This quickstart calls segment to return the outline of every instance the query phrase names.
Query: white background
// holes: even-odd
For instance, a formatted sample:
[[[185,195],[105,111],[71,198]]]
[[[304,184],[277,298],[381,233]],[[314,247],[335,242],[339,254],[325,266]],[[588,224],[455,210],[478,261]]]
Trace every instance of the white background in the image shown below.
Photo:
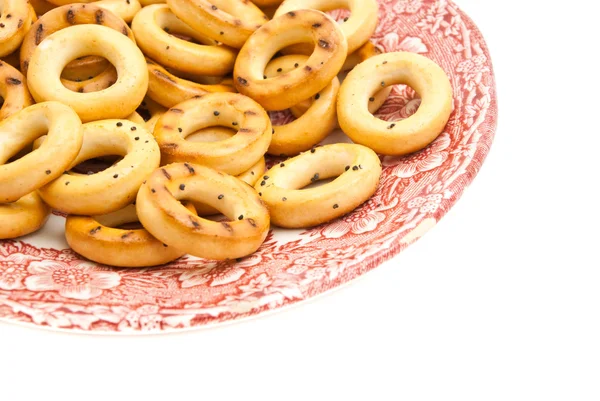
[[[424,238],[390,262],[347,287],[294,308],[265,317],[215,329],[165,336],[118,338],[72,335],[0,324],[0,400],[12,400],[56,395],[66,400],[119,399],[240,399],[309,400],[357,398],[367,400],[599,400],[600,394],[600,275],[598,213],[600,109],[598,7],[593,1],[456,0],[478,24],[490,47],[497,79],[500,114],[496,140],[480,174],[453,210]]]

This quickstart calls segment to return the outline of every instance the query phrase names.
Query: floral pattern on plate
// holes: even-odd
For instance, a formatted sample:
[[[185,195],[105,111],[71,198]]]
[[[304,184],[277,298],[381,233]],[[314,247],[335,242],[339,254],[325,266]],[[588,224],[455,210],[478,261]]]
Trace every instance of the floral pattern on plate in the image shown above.
[[[214,262],[186,256],[168,265],[143,269],[115,269],[84,261],[68,248],[62,234],[65,218],[55,215],[41,232],[17,240],[0,242],[0,319],[56,329],[101,333],[129,333],[160,332],[196,328],[251,316],[298,302],[339,286],[369,271],[410,245],[449,210],[478,172],[490,148],[496,127],[497,107],[493,70],[485,42],[473,22],[449,0],[379,0],[380,20],[372,41],[385,52],[402,51],[417,52],[435,60],[448,74],[454,89],[453,113],[445,130],[431,146],[406,157],[382,157],[383,171],[380,187],[374,197],[352,213],[328,224],[305,230],[273,229],[260,249],[253,255],[236,261]],[[388,120],[407,118],[419,108],[420,98],[412,89],[398,84],[376,116]],[[275,113],[274,122],[279,125],[291,118],[289,113]],[[339,132],[327,139],[326,143],[349,140]],[[335,11],[333,17],[341,23],[348,13]]]

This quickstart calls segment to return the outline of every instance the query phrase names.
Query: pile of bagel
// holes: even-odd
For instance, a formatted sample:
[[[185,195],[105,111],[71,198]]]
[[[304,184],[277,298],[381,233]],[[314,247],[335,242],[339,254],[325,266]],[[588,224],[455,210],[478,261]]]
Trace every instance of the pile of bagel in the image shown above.
[[[271,224],[286,228],[307,228],[334,220],[355,209],[375,194],[382,173],[379,155],[406,155],[426,147],[443,131],[452,110],[452,87],[443,69],[426,57],[406,52],[382,53],[369,41],[377,26],[377,0],[166,0],[108,0],[74,3],[69,0],[4,0],[0,18],[0,164],[0,239],[16,238],[35,232],[45,224],[52,210],[66,215],[65,237],[72,250],[94,262],[121,267],[138,267],[162,265],[187,254],[217,260],[242,258],[255,252],[265,240]],[[423,98],[416,114],[402,121],[388,122],[372,115],[384,103],[393,84],[408,84]],[[296,119],[284,125],[273,126],[268,112],[289,109]],[[355,143],[318,144],[338,127]],[[337,22],[324,12],[339,8],[347,8],[351,16]],[[104,169],[89,169],[90,163],[104,164]],[[273,167],[267,171],[267,155],[272,155]]]

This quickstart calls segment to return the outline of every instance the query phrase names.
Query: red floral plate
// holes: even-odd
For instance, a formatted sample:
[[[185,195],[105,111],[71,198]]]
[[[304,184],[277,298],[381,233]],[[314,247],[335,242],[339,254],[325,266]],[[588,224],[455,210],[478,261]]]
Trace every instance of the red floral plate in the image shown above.
[[[189,329],[246,317],[301,301],[341,285],[365,273],[395,255],[426,232],[449,210],[480,169],[492,142],[496,125],[497,105],[493,72],[486,44],[473,22],[449,0],[380,0],[379,26],[372,40],[386,52],[404,50],[423,54],[439,63],[451,78],[454,89],[454,111],[444,133],[428,148],[412,156],[382,158],[384,169],[380,187],[372,199],[351,214],[334,222],[308,230],[272,230],[263,246],[253,255],[234,262],[207,262],[187,256],[165,267],[142,269],[115,269],[82,260],[67,247],[63,234],[64,218],[54,215],[42,231],[18,241],[0,241],[0,319],[53,328],[94,332],[139,332]],[[411,89],[397,85],[386,103],[378,112],[378,116],[387,120],[406,118],[418,108],[420,101]],[[338,132],[326,142],[349,140]],[[278,114],[273,117],[280,123],[289,116]],[[346,15],[340,12],[332,12],[338,21]]]

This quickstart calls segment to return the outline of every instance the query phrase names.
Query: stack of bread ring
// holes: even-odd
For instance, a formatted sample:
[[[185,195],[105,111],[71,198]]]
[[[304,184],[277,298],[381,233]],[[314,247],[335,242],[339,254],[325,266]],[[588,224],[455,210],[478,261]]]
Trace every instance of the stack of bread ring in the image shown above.
[[[379,21],[377,0],[111,0],[73,2],[69,0],[4,0],[0,20],[0,145],[0,239],[17,238],[41,229],[52,210],[66,215],[65,236],[70,247],[85,258],[103,264],[124,267],[157,266],[187,255],[218,260],[242,258],[255,252],[264,241],[272,224],[284,228],[306,228],[332,221],[356,209],[376,192],[382,171],[379,155],[405,155],[426,147],[443,131],[452,110],[452,90],[448,77],[438,65],[424,56],[402,52],[384,54],[369,41]],[[409,84],[423,99],[417,113],[403,121],[387,122],[373,116],[396,84]],[[290,109],[296,120],[274,127],[269,112]],[[317,146],[339,127],[353,142]],[[340,8],[349,9],[351,16],[337,23],[326,12]]]

